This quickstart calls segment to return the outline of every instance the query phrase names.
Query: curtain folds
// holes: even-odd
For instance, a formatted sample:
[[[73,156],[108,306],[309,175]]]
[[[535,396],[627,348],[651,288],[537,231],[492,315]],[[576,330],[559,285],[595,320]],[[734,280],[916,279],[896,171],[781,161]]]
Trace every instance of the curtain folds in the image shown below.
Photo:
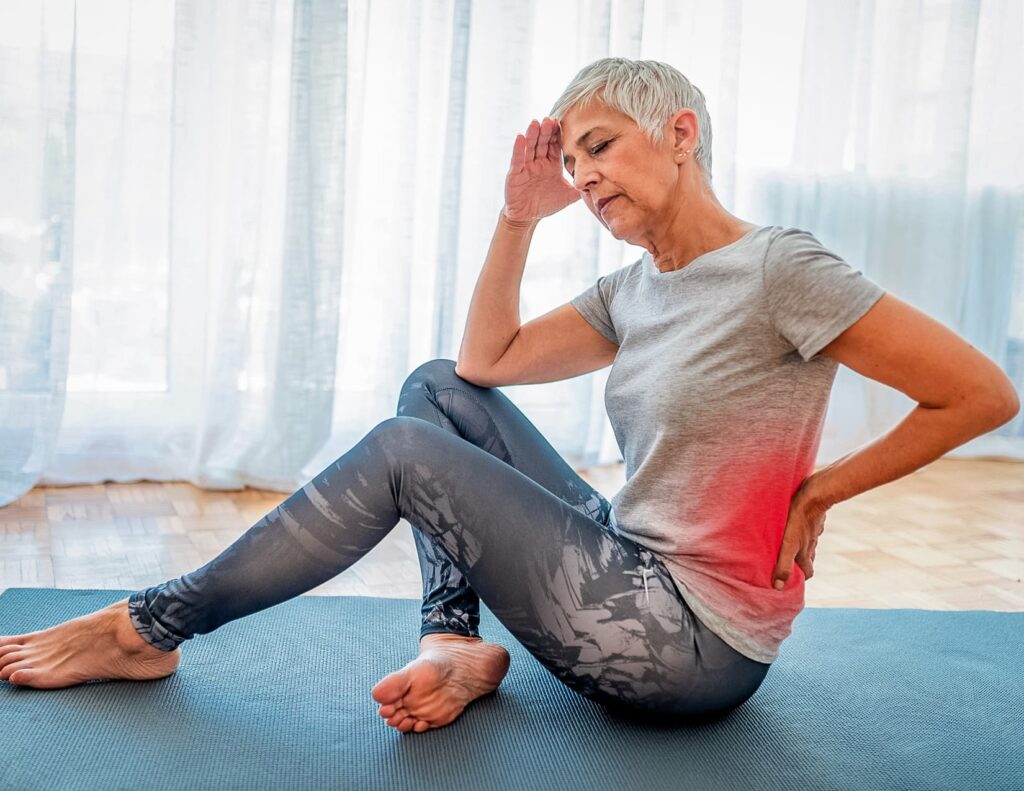
[[[0,506],[14,500],[34,485],[52,458],[65,404],[75,243],[76,111],[77,42],[73,7],[66,6],[50,19],[37,8],[26,19],[24,47],[0,49],[0,230]]]
[[[0,329],[0,505],[41,483],[182,479],[213,488],[255,486],[292,491],[395,411],[399,390],[410,370],[433,357],[456,357],[469,302],[496,223],[515,135],[542,118],[579,68],[607,55],[669,61],[703,90],[713,123],[713,187],[726,209],[753,223],[802,227],[886,289],[947,325],[998,363],[1024,393],[1024,77],[1024,4],[1019,0],[926,0],[657,2],[473,3],[468,0],[232,0],[39,0],[0,5]],[[635,261],[643,250],[614,240],[580,202],[539,225],[522,284],[521,317],[524,322],[564,303],[599,275]],[[570,463],[581,466],[620,460],[602,402],[607,370],[572,380],[504,389]],[[829,462],[890,429],[912,408],[910,398],[840,367],[817,462]],[[1024,415],[948,454],[1024,460]]]

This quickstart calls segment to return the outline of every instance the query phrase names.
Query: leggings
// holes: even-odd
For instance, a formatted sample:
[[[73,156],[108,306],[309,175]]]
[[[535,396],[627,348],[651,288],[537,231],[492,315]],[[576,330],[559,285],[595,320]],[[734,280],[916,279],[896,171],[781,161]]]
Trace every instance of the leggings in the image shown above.
[[[456,376],[452,359],[434,359],[416,368],[402,386],[397,416],[380,422],[353,447],[261,519],[209,563],[181,577],[131,594],[128,603],[131,620],[142,638],[167,652],[194,636],[290,599],[331,579],[366,555],[403,517],[411,524],[423,575],[422,634],[442,632],[478,637],[480,599],[506,628],[558,680],[587,699],[618,712],[701,720],[721,715],[743,703],[758,689],[770,666],[740,654],[709,630],[690,610],[658,555],[615,531],[609,502],[575,473],[512,402],[499,389],[478,387]]]

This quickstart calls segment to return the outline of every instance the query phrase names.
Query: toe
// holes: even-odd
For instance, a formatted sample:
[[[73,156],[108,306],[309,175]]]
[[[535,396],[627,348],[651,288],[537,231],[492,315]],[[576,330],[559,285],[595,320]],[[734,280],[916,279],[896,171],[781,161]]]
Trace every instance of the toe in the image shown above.
[[[13,672],[12,667],[18,662],[28,658],[28,654],[22,651],[15,651],[5,654],[0,660],[0,680],[8,680],[11,672]]]
[[[26,646],[19,643],[13,643],[0,647],[0,659],[8,654],[16,651],[23,650]],[[2,661],[0,661],[0,666],[2,666]]]
[[[16,685],[29,686],[33,686],[33,682],[38,675],[38,671],[28,668],[23,667],[13,671],[8,679],[9,682]]]
[[[379,715],[386,719],[390,717],[399,709],[399,705],[393,704],[386,704],[379,707]]]
[[[405,719],[410,715],[405,709],[398,709],[394,714],[389,717],[387,721],[392,727],[396,727]]]
[[[399,724],[398,728],[401,732],[406,733],[412,731],[416,721],[413,717],[407,717]]]
[[[420,733],[430,728],[430,723],[425,720],[418,720],[415,724],[413,730],[416,732]]]
[[[372,697],[380,704],[394,703],[401,699],[408,691],[411,684],[411,678],[409,673],[403,669],[389,674],[379,681],[371,690]]]
[[[29,668],[31,665],[28,659],[20,662],[16,662],[6,665],[0,673],[0,680],[10,681],[13,674],[20,670]]]

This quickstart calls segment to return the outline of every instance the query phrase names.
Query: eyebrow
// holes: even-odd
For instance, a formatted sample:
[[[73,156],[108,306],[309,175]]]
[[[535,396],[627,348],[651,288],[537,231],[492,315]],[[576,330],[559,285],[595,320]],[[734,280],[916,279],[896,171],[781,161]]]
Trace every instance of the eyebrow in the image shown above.
[[[606,130],[606,127],[599,125],[592,128],[577,139],[576,146],[578,148],[582,147],[592,133],[598,130]],[[563,155],[563,164],[567,169],[567,161],[574,158],[568,155]]]

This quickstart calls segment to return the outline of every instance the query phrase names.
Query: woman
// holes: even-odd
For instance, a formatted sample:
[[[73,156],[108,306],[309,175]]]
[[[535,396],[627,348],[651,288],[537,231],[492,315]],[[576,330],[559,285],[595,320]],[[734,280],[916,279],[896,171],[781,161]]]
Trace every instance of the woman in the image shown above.
[[[721,715],[746,701],[762,682],[802,604],[826,510],[830,505],[915,470],[957,445],[1006,421],[1020,408],[1014,390],[997,366],[947,329],[884,292],[800,230],[757,226],[725,212],[710,187],[711,127],[701,92],[669,65],[608,57],[580,71],[546,119],[516,138],[501,216],[472,301],[458,367],[449,360],[433,360],[414,370],[402,388],[397,412],[205,566],[87,615],[39,632],[0,639],[0,678],[27,687],[54,688],[94,679],[148,679],[175,672],[183,641],[308,591],[343,571],[369,552],[402,517],[413,525],[424,580],[420,656],[373,687],[381,716],[402,733],[451,723],[471,701],[494,690],[508,671],[508,652],[478,636],[479,599],[548,670],[577,693],[606,706],[688,719]],[[605,400],[626,462],[627,483],[611,503],[576,475],[496,385],[560,380],[613,364]],[[639,261],[603,277],[566,305],[519,327],[517,292],[535,224],[581,198],[613,235],[648,250]],[[922,403],[886,437],[810,476],[838,361],[903,391]]]

